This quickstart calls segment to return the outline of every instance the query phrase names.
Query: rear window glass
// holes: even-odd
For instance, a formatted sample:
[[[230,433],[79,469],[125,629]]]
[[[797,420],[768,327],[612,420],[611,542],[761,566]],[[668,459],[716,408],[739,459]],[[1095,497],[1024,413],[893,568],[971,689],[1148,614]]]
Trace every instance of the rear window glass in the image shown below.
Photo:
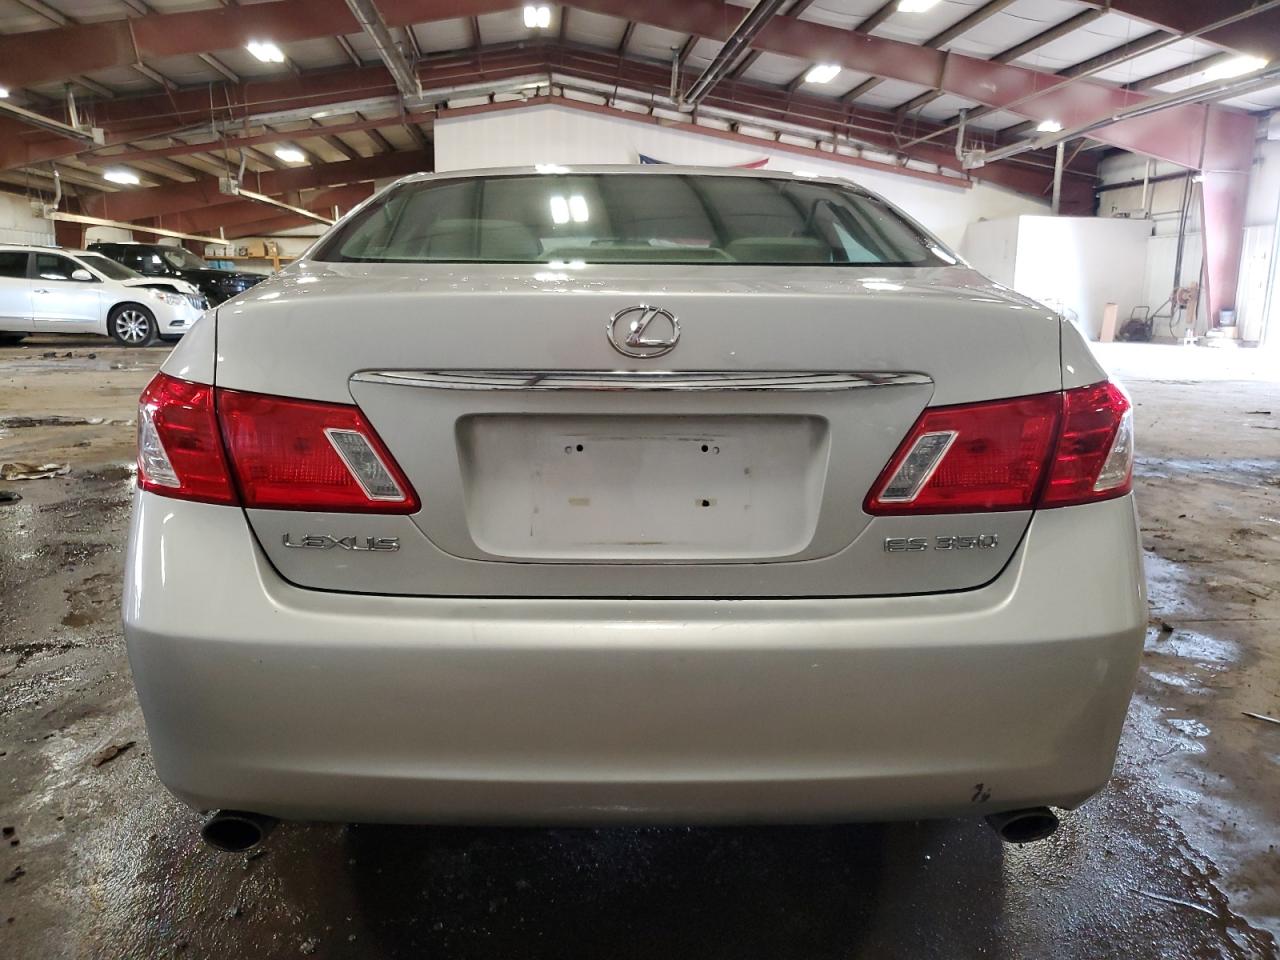
[[[834,184],[759,177],[662,174],[540,174],[410,182],[394,189],[341,226],[319,245],[313,259],[323,261],[392,262],[619,262],[623,263],[896,266],[921,266],[955,262],[937,243],[881,201],[852,188]]]

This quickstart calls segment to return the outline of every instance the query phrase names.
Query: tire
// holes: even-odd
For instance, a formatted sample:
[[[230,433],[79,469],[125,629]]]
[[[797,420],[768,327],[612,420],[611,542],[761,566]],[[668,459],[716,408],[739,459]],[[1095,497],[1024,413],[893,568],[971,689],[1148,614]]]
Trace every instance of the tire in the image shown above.
[[[0,332],[0,346],[16,344],[25,338],[28,334],[24,332]]]
[[[158,327],[153,313],[144,306],[133,302],[116,306],[111,312],[108,319],[108,330],[113,339],[120,345],[126,347],[143,347],[151,345],[157,339]]]

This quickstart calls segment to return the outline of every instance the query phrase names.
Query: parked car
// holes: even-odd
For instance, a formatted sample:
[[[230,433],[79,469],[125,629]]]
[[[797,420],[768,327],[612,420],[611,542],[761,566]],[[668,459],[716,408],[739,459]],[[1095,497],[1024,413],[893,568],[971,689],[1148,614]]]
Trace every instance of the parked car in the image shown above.
[[[213,267],[197,255],[181,247],[159,244],[99,241],[89,244],[89,248],[148,277],[169,277],[182,279],[196,286],[205,296],[211,305],[217,305],[266,279],[264,275],[226,270]]]
[[[0,245],[0,341],[17,341],[30,333],[91,333],[109,335],[125,346],[146,346],[158,338],[177,339],[193,324],[207,306],[204,296],[194,286],[174,277],[162,281],[142,276],[97,253],[49,247]]]
[[[842,180],[659,166],[421,175],[402,180],[344,218],[299,262],[196,325],[141,396],[138,478],[122,608],[131,661],[159,778],[192,807],[223,810],[205,825],[207,840],[237,850],[255,842],[271,818],[508,823],[815,821],[987,815],[1007,840],[1038,840],[1108,781],[1142,646],[1148,612],[1131,484],[1131,406],[1069,323],[977,273],[887,202]]]

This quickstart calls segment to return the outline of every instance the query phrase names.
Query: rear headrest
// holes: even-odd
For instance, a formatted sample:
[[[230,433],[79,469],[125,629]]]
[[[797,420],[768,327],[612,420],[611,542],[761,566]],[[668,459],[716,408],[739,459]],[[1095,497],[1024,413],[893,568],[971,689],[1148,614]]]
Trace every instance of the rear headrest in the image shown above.
[[[725,252],[736,261],[754,263],[827,263],[831,261],[831,251],[827,244],[817,238],[807,237],[745,237],[728,242],[725,246]]]
[[[729,261],[724,252],[716,248],[687,246],[674,247],[645,244],[602,244],[597,246],[571,247],[557,247],[552,252],[556,260],[582,260],[590,262],[656,262]]]
[[[527,226],[519,222],[503,220],[440,219],[433,222],[424,235],[422,255],[428,259],[453,260],[495,260],[528,261],[539,259],[541,251],[541,243]]]

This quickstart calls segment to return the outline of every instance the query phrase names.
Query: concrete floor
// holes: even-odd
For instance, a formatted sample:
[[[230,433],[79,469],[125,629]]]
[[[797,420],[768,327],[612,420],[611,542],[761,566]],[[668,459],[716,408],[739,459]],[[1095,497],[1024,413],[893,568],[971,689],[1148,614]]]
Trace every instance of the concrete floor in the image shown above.
[[[1241,713],[1280,714],[1280,385],[1261,378],[1191,382],[1205,364],[1230,376],[1232,359],[1194,348],[1112,347],[1106,360],[1130,375],[1139,428],[1138,486],[1152,590],[1152,627],[1113,782],[1044,844],[1010,849],[975,822],[758,829],[462,830],[320,825],[281,827],[259,857],[217,855],[198,841],[199,816],[168,797],[153,775],[120,635],[118,607],[132,458],[134,399],[166,351],[117,349],[97,339],[48,340],[0,349],[0,460],[69,461],[69,477],[1,483],[24,498],[0,508],[0,956],[14,958],[502,957],[853,958],[1276,957],[1280,930],[1280,728]],[[3,419],[22,415],[103,418],[104,423],[18,426]],[[1254,363],[1280,381],[1280,358],[1252,354]],[[136,744],[104,763],[104,749]]]

